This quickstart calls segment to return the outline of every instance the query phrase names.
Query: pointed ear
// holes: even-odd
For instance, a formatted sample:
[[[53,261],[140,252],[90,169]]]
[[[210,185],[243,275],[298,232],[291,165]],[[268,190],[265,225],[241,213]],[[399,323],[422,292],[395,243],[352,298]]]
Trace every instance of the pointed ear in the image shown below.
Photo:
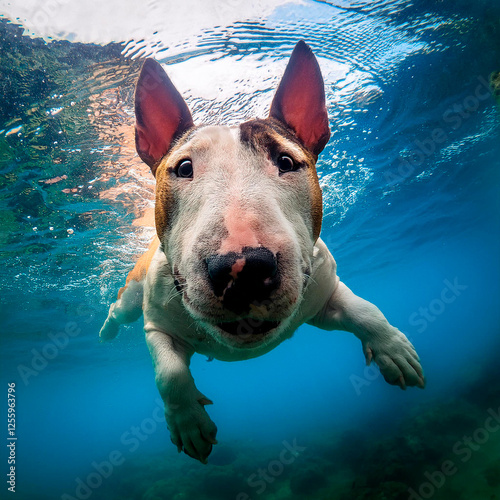
[[[160,161],[169,150],[173,141],[188,129],[194,125],[190,112],[184,100],[172,83],[159,63],[149,57],[144,63],[137,83],[135,95],[135,110],[136,118],[135,133],[136,149],[141,159],[149,165],[154,175]]]
[[[280,121],[293,131],[302,144],[314,154],[318,156],[327,143],[330,137],[329,122],[325,102],[324,85],[319,66],[316,59],[309,46],[304,41],[299,41],[295,47],[272,103],[269,117]]]

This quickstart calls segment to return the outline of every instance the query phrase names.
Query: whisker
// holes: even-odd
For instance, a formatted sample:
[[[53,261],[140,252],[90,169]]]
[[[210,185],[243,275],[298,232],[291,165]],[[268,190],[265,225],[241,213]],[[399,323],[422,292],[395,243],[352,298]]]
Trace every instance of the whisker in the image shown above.
[[[170,292],[167,297],[167,301],[165,305],[167,305],[174,299],[178,296],[182,296],[183,292],[183,290],[177,290],[176,288],[172,288]]]
[[[317,285],[318,284],[316,280],[310,275],[306,273],[304,273],[304,276],[308,278],[307,279],[311,281],[312,282]]]

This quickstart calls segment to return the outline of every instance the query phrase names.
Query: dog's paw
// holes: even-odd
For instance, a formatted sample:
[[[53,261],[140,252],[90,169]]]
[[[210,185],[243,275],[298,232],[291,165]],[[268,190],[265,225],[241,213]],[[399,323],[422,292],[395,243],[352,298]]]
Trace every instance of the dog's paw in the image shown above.
[[[120,324],[113,320],[112,318],[108,317],[106,320],[99,333],[100,342],[105,342],[114,339],[118,335],[119,331]]]
[[[216,436],[217,428],[210,418],[204,407],[205,405],[214,404],[203,395],[185,406],[170,405],[165,414],[172,441],[174,445],[176,445],[179,452],[183,451],[189,456],[198,460],[203,464],[207,464],[207,459],[212,450],[212,445],[217,444]]]
[[[389,334],[372,338],[363,343],[363,350],[365,355],[367,366],[373,360],[379,367],[382,374],[387,382],[392,385],[398,385],[404,390],[409,386],[425,387],[425,380],[420,361],[415,349],[405,335],[395,328]]]

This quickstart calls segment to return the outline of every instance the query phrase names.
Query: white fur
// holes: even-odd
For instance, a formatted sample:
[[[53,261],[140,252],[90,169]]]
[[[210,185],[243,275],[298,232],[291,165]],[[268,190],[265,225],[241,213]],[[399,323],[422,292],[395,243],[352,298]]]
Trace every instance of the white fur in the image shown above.
[[[240,361],[265,354],[292,335],[305,322],[326,330],[340,329],[352,332],[360,339],[368,364],[373,358],[388,382],[402,386],[424,386],[423,374],[416,352],[405,336],[390,324],[375,306],[354,295],[337,277],[335,261],[321,239],[313,241],[310,211],[311,196],[306,173],[300,171],[279,178],[277,169],[266,156],[243,146],[238,138],[238,130],[225,127],[206,127],[197,131],[190,141],[171,153],[162,168],[167,168],[187,156],[192,159],[195,173],[192,180],[181,179],[173,187],[178,206],[171,229],[166,234],[150,265],[144,284],[143,308],[146,338],[154,363],[157,385],[165,404],[167,421],[173,442],[191,456],[205,462],[215,441],[216,428],[203,407],[212,402],[197,390],[189,368],[190,357],[196,352],[225,361]],[[233,320],[232,313],[223,310],[221,302],[212,294],[199,262],[222,249],[238,251],[239,238],[268,248],[282,255],[284,270],[279,292],[276,299],[256,310],[249,321],[257,321],[268,318],[282,320],[279,327],[253,341],[233,337],[214,326],[220,319]],[[110,314],[100,334],[103,339],[115,337],[118,324],[137,313],[137,286],[136,281],[110,309]],[[174,286],[173,269],[186,281],[182,295]],[[287,145],[296,157],[304,154],[294,143]],[[236,210],[240,219],[227,215]]]

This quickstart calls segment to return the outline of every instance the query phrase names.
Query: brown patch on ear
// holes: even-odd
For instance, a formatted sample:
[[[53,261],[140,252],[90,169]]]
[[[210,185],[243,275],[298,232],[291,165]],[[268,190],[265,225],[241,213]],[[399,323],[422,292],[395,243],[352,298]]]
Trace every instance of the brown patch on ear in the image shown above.
[[[136,117],[135,138],[137,151],[142,160],[149,165],[154,176],[161,160],[170,149],[173,141],[194,125],[193,121],[188,107],[181,95],[174,86],[161,66],[154,59],[148,58],[144,63],[137,83],[135,95],[135,111]]]
[[[330,137],[329,121],[325,103],[324,83],[318,63],[309,46],[304,41],[299,41],[293,51],[272,103],[269,117],[278,120],[294,131],[297,137],[305,147],[317,156],[324,148]]]
[[[151,263],[153,257],[160,243],[156,236],[151,243],[148,249],[144,254],[140,256],[135,265],[133,269],[128,273],[125,286],[121,288],[118,293],[117,299],[120,299],[121,296],[126,289],[130,281],[133,280],[138,282],[144,279]]]

